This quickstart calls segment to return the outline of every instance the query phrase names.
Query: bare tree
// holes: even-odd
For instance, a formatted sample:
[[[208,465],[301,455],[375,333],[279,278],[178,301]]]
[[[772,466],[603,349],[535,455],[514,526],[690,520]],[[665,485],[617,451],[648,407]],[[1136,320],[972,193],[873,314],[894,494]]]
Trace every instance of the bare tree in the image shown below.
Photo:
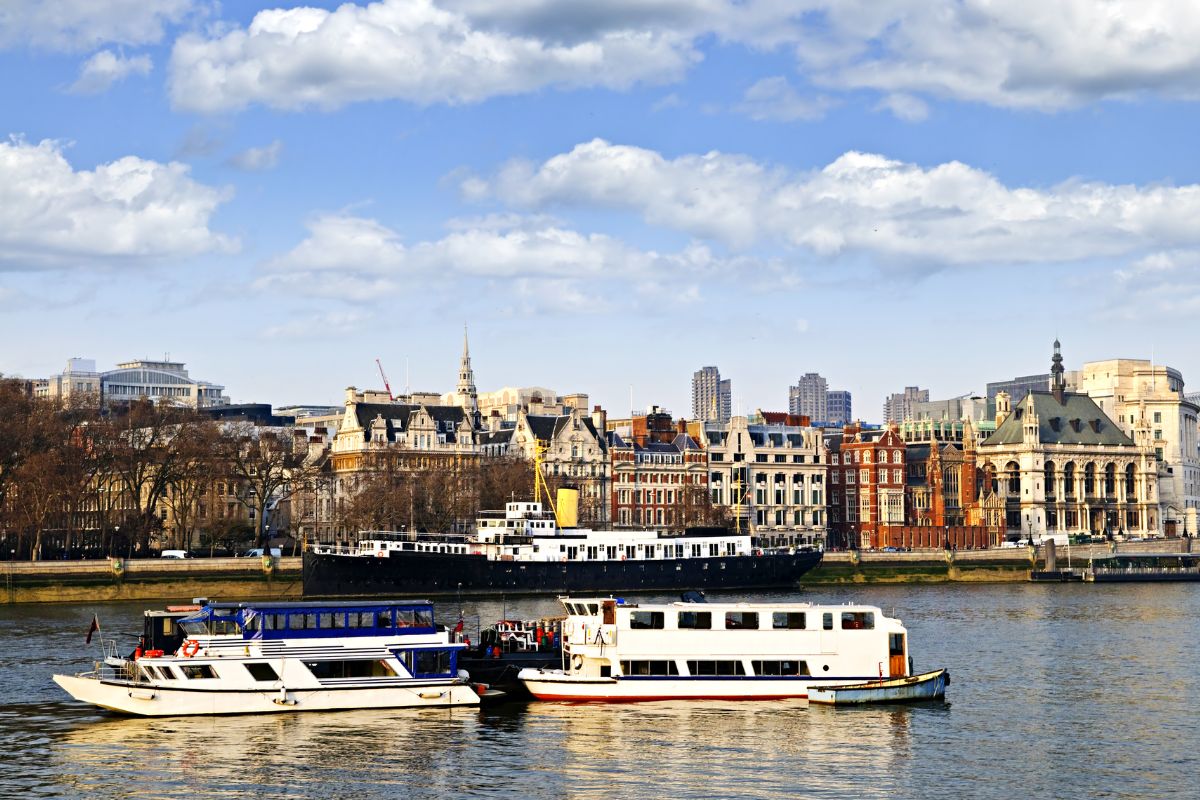
[[[290,498],[295,491],[313,477],[313,467],[308,461],[308,447],[298,444],[291,429],[259,427],[251,423],[235,423],[225,428],[223,434],[222,458],[228,466],[229,474],[237,480],[236,500],[252,512],[257,547],[267,547],[267,516],[271,511]]]
[[[192,549],[203,500],[211,489],[215,480],[224,474],[224,463],[220,447],[220,431],[214,421],[197,419],[189,424],[181,426],[172,444],[178,451],[177,465],[172,475],[173,479],[164,497],[164,503],[170,508],[181,546],[188,550]]]

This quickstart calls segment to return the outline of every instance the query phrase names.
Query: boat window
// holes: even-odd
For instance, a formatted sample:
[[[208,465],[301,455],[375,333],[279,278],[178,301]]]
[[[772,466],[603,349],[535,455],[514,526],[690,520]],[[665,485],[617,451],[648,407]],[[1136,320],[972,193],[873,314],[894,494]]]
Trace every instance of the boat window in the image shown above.
[[[403,662],[414,677],[428,677],[449,676],[453,674],[454,662],[451,649],[430,649],[406,650],[401,657]]]
[[[321,629],[331,629],[335,627],[343,627],[334,623],[335,614],[331,612],[320,612],[318,615],[318,624]],[[335,616],[341,616],[340,614]]]
[[[843,630],[874,629],[874,617],[873,612],[842,612],[841,617],[841,626]]]
[[[823,630],[833,630],[833,614],[828,612],[823,614],[822,622],[822,626]]]
[[[351,660],[303,662],[317,679],[363,678],[381,678],[396,677],[396,672],[385,660],[357,659]]]
[[[904,633],[893,633],[889,635],[889,656],[904,655]]]
[[[758,629],[758,616],[757,612],[746,612],[732,611],[725,614],[725,627],[728,630],[743,629]]]
[[[631,611],[629,618],[629,629],[662,629],[665,627],[664,622],[664,613],[660,611]]]
[[[716,675],[725,676],[746,674],[742,660],[697,660],[687,662],[690,675],[696,676],[712,676]]]
[[[622,672],[627,676],[635,675],[650,676],[678,676],[679,672],[676,662],[672,660],[621,660]]]
[[[393,619],[391,610],[377,612],[374,626],[369,627],[377,627],[387,629],[393,627]]]
[[[773,612],[772,617],[772,625],[773,629],[805,629],[806,625],[806,616],[804,612]]]
[[[215,679],[218,677],[212,666],[204,664],[188,664],[180,667],[185,677],[189,679]]]
[[[425,609],[427,610],[416,610],[414,617],[414,624],[419,627],[433,627],[433,617],[432,610]]]
[[[586,605],[587,613],[594,616],[599,614],[599,605],[595,603],[590,603]]]
[[[701,612],[688,611],[684,612],[679,612],[677,627],[680,629],[699,629],[708,630],[712,628],[711,617],[711,612]]]
[[[247,619],[243,625],[243,629],[246,631],[258,631],[262,625],[261,616],[252,612],[248,612],[252,615]]]
[[[208,624],[204,621],[192,621],[188,622],[181,622],[180,626],[184,631],[186,635],[190,637],[205,636],[209,634]]]
[[[752,664],[755,674],[759,676],[790,676],[801,675],[806,676],[811,674],[805,661],[798,659],[794,660],[754,660]]]
[[[271,682],[279,680],[279,674],[273,666],[264,662],[254,662],[244,664],[254,680],[260,682]]]
[[[135,679],[139,682],[149,682],[155,679],[156,676],[151,673],[149,667],[144,666],[139,668]]]
[[[181,677],[179,672],[175,668],[164,665],[160,669],[166,679],[173,679],[177,680]]]
[[[238,622],[233,619],[219,619],[213,618],[210,623],[212,635],[232,635],[241,633],[241,628]]]
[[[261,614],[263,630],[282,630],[286,628],[286,615],[275,613]]]

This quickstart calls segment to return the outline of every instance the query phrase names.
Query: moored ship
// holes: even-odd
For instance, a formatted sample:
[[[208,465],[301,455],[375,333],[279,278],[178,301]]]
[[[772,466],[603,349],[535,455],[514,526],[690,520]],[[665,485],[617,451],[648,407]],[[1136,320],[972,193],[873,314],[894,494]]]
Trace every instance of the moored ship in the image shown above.
[[[121,713],[146,716],[234,714],[372,708],[438,707],[479,704],[479,696],[458,671],[457,658],[464,645],[450,642],[448,633],[434,625],[432,604],[427,601],[378,601],[350,604],[276,603],[206,603],[180,620],[166,613],[159,616],[165,627],[178,625],[186,637],[174,652],[140,647],[134,658],[109,657],[93,671],[72,676],[55,674],[54,680],[75,699]]]
[[[679,699],[754,700],[804,698],[821,686],[871,682],[876,686],[912,675],[907,632],[900,620],[886,617],[878,607],[853,604],[836,606],[805,603],[711,603],[629,604],[615,598],[576,596],[560,598],[568,615],[563,625],[563,667],[554,669],[524,669],[518,676],[537,699],[585,702],[622,702]]]
[[[486,514],[478,520],[475,533],[459,536],[401,532],[367,533],[351,546],[319,545],[306,552],[303,561],[304,596],[364,596],[399,593],[438,596],[643,591],[678,591],[682,589],[758,589],[795,587],[801,577],[821,561],[821,551],[799,548],[753,548],[750,536],[718,528],[699,528],[676,534],[653,530],[600,531],[559,526],[556,514],[536,502],[510,502],[503,513]]]

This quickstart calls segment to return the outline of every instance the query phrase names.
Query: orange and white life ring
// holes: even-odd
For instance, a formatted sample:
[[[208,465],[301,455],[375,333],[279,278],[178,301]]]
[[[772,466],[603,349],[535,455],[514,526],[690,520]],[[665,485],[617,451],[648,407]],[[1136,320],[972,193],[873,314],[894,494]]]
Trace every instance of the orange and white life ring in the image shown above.
[[[180,651],[182,655],[189,658],[194,656],[200,651],[200,643],[196,640],[188,639],[182,646]]]

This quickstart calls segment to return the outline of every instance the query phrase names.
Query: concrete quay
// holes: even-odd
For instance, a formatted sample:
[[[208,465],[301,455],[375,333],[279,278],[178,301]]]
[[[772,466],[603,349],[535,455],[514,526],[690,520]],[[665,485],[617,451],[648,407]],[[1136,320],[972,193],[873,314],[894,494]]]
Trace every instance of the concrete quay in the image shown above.
[[[199,596],[227,599],[302,599],[301,557],[258,558],[168,559],[114,559],[81,561],[3,562],[0,567],[4,582],[1,604],[63,602],[178,600]],[[1044,548],[1023,547],[960,551],[932,549],[897,552],[867,551],[826,552],[820,565],[802,579],[805,585],[923,583],[993,583],[1030,581],[1032,571],[1044,568]],[[1173,539],[1064,547],[1057,548],[1058,567],[1065,567],[1069,562],[1080,570],[1089,557],[1119,553],[1168,553],[1186,551],[1190,540]]]

